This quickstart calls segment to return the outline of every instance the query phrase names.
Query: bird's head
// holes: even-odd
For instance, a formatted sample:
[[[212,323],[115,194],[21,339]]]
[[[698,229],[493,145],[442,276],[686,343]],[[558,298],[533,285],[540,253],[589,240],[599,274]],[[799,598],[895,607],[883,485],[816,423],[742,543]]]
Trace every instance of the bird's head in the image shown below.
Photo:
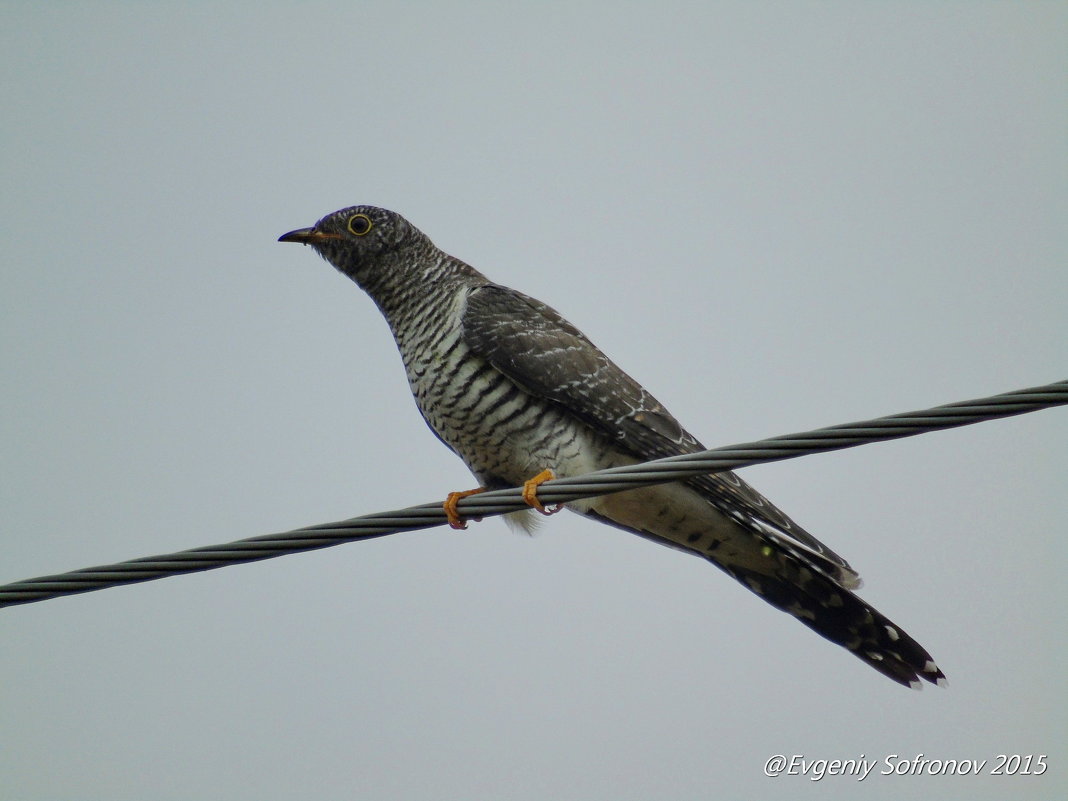
[[[426,237],[398,213],[372,206],[354,206],[328,214],[311,227],[291,231],[278,238],[282,242],[294,242],[310,245],[339,270],[363,285],[371,276],[377,263],[385,257],[411,247],[426,246],[432,247]]]

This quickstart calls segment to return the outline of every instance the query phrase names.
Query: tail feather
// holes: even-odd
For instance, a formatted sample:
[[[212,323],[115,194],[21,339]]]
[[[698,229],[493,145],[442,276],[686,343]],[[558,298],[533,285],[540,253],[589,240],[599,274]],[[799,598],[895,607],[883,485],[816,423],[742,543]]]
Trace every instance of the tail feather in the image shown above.
[[[811,629],[827,639],[845,648],[871,667],[898,683],[917,689],[923,688],[920,679],[944,687],[947,679],[927,651],[901,628],[857,596],[824,576],[780,554],[780,569],[771,575],[741,567],[721,564],[710,557],[712,561],[770,604],[791,614]]]
[[[945,676],[925,649],[903,630],[851,591],[860,585],[860,577],[840,559],[834,560],[770,529],[768,525],[734,509],[723,510],[706,498],[670,488],[683,485],[666,485],[665,495],[640,495],[644,490],[633,490],[604,498],[599,507],[582,510],[585,515],[673,548],[704,557],[775,607],[791,614],[815,632],[850,651],[861,660],[897,683],[919,689],[924,681],[944,686]],[[631,520],[642,520],[642,526],[632,525]],[[645,511],[650,506],[657,511],[651,515]]]

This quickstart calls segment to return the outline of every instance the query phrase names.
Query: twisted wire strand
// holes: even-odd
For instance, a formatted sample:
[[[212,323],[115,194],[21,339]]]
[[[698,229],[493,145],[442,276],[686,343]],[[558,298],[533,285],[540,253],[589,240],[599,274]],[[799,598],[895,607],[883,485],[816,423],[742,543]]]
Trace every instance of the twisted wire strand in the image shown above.
[[[1068,380],[928,409],[772,438],[549,481],[538,487],[538,498],[545,504],[554,504],[743,467],[921,434],[1068,404]],[[19,581],[0,587],[0,608],[116,586],[255,561],[403,532],[436,527],[448,522],[440,501],[401,509],[168,554]],[[472,495],[459,501],[458,510],[464,517],[483,518],[527,508],[518,487]]]

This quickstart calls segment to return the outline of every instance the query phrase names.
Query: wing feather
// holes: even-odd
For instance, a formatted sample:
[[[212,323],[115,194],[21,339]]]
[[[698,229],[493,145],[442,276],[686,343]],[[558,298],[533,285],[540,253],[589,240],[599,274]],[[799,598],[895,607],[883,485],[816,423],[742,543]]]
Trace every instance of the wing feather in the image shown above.
[[[531,297],[500,285],[488,284],[475,289],[468,295],[462,318],[462,336],[470,349],[528,392],[558,404],[635,458],[646,460],[697,452],[706,448],[677,421],[657,399],[609,359],[587,337],[552,308]],[[849,588],[860,586],[859,577],[847,562],[812,536],[731,471],[696,477],[686,482],[704,493],[720,511],[765,536],[770,536],[786,549],[808,556],[808,562]]]

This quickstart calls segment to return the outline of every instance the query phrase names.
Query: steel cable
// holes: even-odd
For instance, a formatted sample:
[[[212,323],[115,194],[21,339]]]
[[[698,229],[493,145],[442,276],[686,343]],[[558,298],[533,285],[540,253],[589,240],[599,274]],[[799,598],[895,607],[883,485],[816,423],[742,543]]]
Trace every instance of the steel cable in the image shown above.
[[[926,433],[1068,404],[1068,380],[1056,383],[928,409],[783,436],[549,481],[538,487],[538,498],[545,504],[554,504],[717,472]],[[14,605],[254,561],[346,543],[443,525],[448,521],[440,501],[399,510],[379,513],[174,553],[24,580],[0,586],[0,607]],[[459,501],[458,509],[464,517],[482,518],[527,508],[518,487],[470,496]]]

